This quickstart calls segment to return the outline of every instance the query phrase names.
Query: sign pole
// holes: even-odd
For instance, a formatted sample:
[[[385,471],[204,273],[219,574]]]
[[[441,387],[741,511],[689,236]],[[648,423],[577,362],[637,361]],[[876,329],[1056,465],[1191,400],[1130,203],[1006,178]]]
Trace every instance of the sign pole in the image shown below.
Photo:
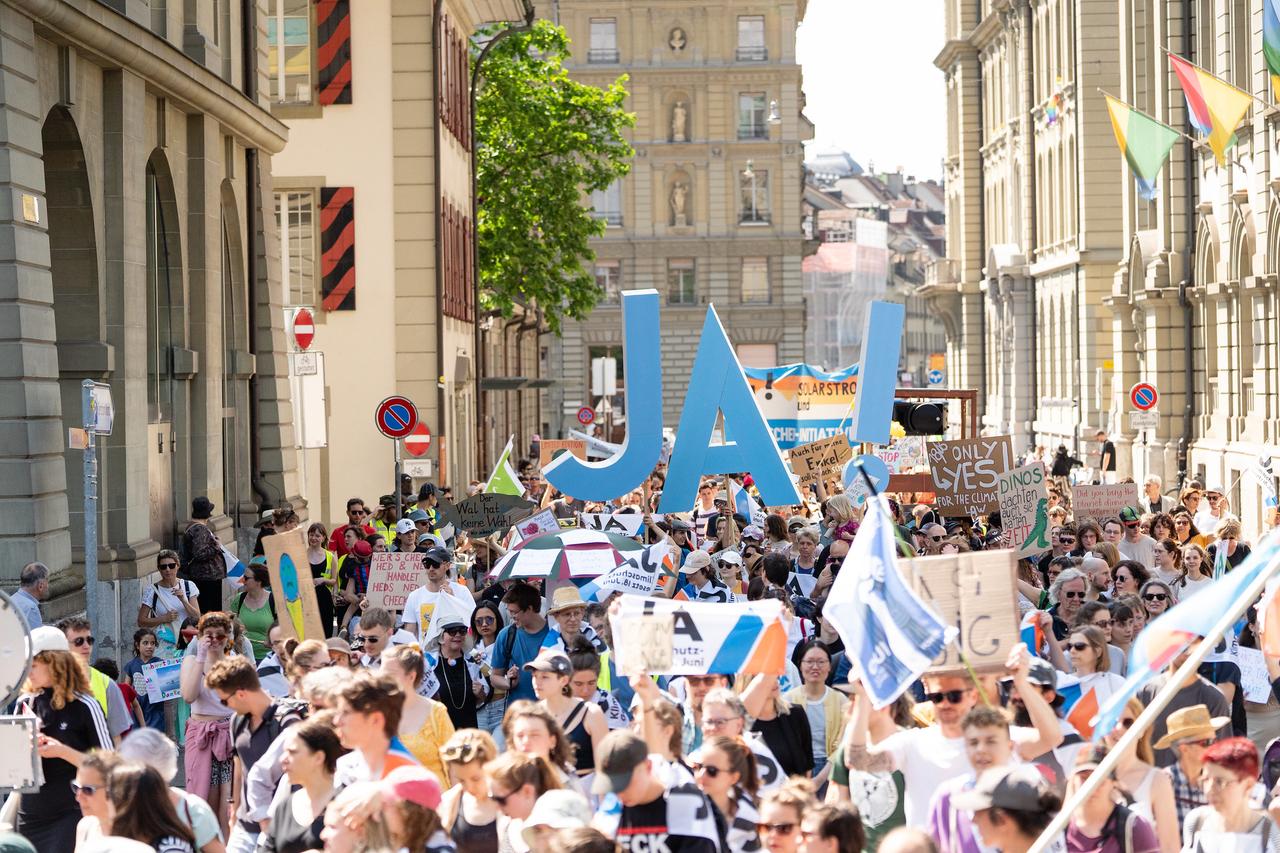
[[[98,611],[98,466],[96,444],[96,422],[93,393],[96,383],[87,379],[82,382],[82,422],[86,433],[83,469],[84,521],[84,584],[86,599],[86,611],[91,624],[96,623]]]
[[[400,440],[393,438],[395,477],[395,487],[393,493],[396,497],[397,515],[397,520],[403,517],[403,497],[401,485],[402,463],[402,457],[400,445]]]

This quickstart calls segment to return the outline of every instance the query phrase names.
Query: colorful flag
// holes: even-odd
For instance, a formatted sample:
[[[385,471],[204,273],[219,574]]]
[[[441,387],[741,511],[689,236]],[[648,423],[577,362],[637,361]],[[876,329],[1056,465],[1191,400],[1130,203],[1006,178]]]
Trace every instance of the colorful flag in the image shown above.
[[[245,570],[245,566],[235,554],[223,544],[222,552],[228,580],[232,586],[238,588],[242,586]]]
[[[494,493],[514,495],[518,497],[523,496],[525,490],[519,480],[518,475],[511,463],[511,455],[514,436],[511,436],[497,462],[493,471],[484,488],[484,493]]]
[[[1234,570],[1193,597],[1171,608],[1147,625],[1132,644],[1129,659],[1129,673],[1124,685],[1110,696],[1102,706],[1096,719],[1092,721],[1096,735],[1111,731],[1119,719],[1125,705],[1145,684],[1161,672],[1197,638],[1209,635],[1222,615],[1234,607],[1248,586],[1262,574],[1271,574],[1280,560],[1280,532],[1273,532],[1263,539],[1245,560]]]
[[[1264,501],[1264,508],[1273,509],[1279,504],[1275,477],[1272,466],[1272,452],[1269,448],[1265,453],[1257,457],[1249,469],[1251,475],[1259,487]]]
[[[1219,541],[1215,550],[1215,557],[1213,569],[1213,579],[1217,580],[1223,577],[1230,569],[1227,553],[1227,549],[1223,543]]]
[[[1020,638],[1032,655],[1041,656],[1044,646],[1045,638],[1043,630],[1038,621],[1039,611],[1030,611],[1023,618],[1020,629]]]
[[[1112,97],[1107,94],[1106,99],[1114,134],[1137,183],[1139,195],[1149,201],[1156,196],[1156,181],[1172,147],[1179,137],[1177,131]]]
[[[755,497],[746,489],[730,477],[728,484],[728,498],[735,514],[739,514],[746,518],[752,523],[762,523],[764,515],[763,507]]]
[[[894,529],[883,497],[873,496],[866,501],[866,513],[845,561],[847,569],[839,573],[830,591],[824,614],[843,640],[855,674],[862,680],[875,708],[883,708],[892,702],[925,672],[957,634],[956,627],[946,625],[926,603],[907,585],[896,567],[897,550]]]
[[[614,592],[651,597],[664,580],[675,575],[675,557],[672,552],[674,547],[667,538],[659,542],[645,547],[639,555],[631,555],[616,568],[580,587],[580,593],[586,602],[600,602]]]
[[[1094,730],[1092,722],[1099,709],[1097,694],[1094,689],[1089,689],[1081,695],[1065,712],[1064,719],[1073,725],[1083,738],[1088,739],[1092,737]]]
[[[1273,96],[1280,101],[1280,0],[1263,0],[1263,51],[1266,63],[1271,79]]]
[[[1225,153],[1236,141],[1235,131],[1252,102],[1252,96],[1199,67],[1174,54],[1169,54],[1169,60],[1184,92],[1191,121],[1199,133],[1208,137],[1207,142],[1215,154],[1218,164],[1225,165]]]

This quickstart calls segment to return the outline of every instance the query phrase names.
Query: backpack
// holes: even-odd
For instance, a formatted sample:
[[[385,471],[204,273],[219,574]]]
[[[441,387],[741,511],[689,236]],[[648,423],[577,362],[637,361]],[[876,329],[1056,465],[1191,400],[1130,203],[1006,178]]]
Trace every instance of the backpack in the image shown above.
[[[1276,785],[1280,780],[1280,736],[1269,741],[1262,753],[1261,770],[1262,779],[1268,792],[1273,791]]]
[[[1136,813],[1124,806],[1117,804],[1103,831],[1103,837],[1116,835],[1116,829],[1121,823],[1123,827],[1123,843],[1121,847],[1121,853],[1134,853],[1134,826],[1140,818]]]
[[[244,598],[244,593],[242,592],[237,594],[233,605],[234,609],[234,615],[238,618],[242,610]],[[269,609],[272,616],[276,618],[276,607],[273,594],[269,593],[268,598]]]

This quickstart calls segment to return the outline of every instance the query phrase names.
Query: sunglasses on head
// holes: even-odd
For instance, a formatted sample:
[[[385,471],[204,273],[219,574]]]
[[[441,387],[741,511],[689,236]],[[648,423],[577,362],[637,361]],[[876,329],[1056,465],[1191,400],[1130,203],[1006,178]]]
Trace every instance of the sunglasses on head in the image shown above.
[[[1148,593],[1143,596],[1144,599],[1148,601],[1167,601],[1168,595],[1164,593]]]
[[[959,704],[965,696],[966,690],[962,689],[927,693],[925,694],[925,698],[930,702],[936,705],[944,702],[948,704]]]

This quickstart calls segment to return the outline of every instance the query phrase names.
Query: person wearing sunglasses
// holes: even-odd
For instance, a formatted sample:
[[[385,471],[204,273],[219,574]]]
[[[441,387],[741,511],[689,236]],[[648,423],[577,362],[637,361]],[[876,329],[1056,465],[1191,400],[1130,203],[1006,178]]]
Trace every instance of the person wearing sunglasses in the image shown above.
[[[857,699],[852,723],[853,733],[848,737],[845,758],[848,768],[868,772],[902,772],[905,784],[905,818],[908,825],[923,828],[927,826],[932,796],[946,782],[973,770],[965,747],[963,719],[979,700],[972,682],[967,677],[930,675],[924,677],[925,698],[933,704],[936,722],[928,727],[900,731],[875,744],[869,741],[870,702],[864,686],[859,681],[852,685]],[[1021,699],[1033,728],[1014,727],[1009,734],[1021,760],[1032,761],[1060,745],[1064,736],[1056,714],[1037,686],[1029,680],[1031,662],[1026,647],[1020,643],[1014,645],[1006,662],[1006,669],[1012,676],[1013,689]]]
[[[113,738],[118,742],[119,738],[132,727],[134,721],[118,684],[105,674],[90,665],[96,641],[90,621],[80,616],[65,617],[57,623],[57,628],[66,638],[70,651],[78,657],[84,665],[88,675],[91,693],[106,715],[108,728]]]
[[[87,847],[89,843],[105,836],[104,827],[110,827],[110,817],[106,786],[110,771],[121,762],[118,753],[102,750],[93,750],[87,754],[76,769],[75,777],[70,783],[75,801],[83,816],[76,827],[76,849]]]
[[[695,755],[691,756],[689,767],[693,772],[696,785],[712,801],[728,825],[727,839],[729,853],[738,853],[758,849],[758,831],[759,815],[754,804],[759,782],[755,758],[751,750],[741,738],[717,736],[707,740]]]
[[[362,539],[376,532],[373,526],[368,523],[369,515],[364,502],[361,498],[353,497],[348,500],[346,504],[347,523],[334,528],[329,540],[328,550],[337,556],[342,557],[349,553],[350,543],[346,535],[349,528],[353,528],[358,535],[357,540]]]
[[[865,844],[865,833],[857,810],[849,804],[836,803],[820,805],[807,811],[803,817],[800,832],[802,840],[801,853],[861,853]]]
[[[780,787],[767,792],[761,797],[758,831],[763,850],[767,853],[799,853],[803,842],[799,827],[804,815],[817,805],[810,783],[806,780],[792,779],[785,782]]]
[[[1154,578],[1142,585],[1139,595],[1147,615],[1148,623],[1167,611],[1169,607],[1177,602],[1170,586],[1162,581]]]
[[[1156,540],[1143,532],[1141,515],[1135,507],[1126,506],[1121,510],[1119,520],[1123,528],[1123,536],[1114,543],[1124,559],[1133,560],[1149,568],[1155,565]],[[1109,521],[1107,525],[1112,526],[1114,522]]]
[[[1179,824],[1183,824],[1191,810],[1207,804],[1202,777],[1204,753],[1217,740],[1217,730],[1230,721],[1212,718],[1207,707],[1203,705],[1194,705],[1177,710],[1167,721],[1168,731],[1155,746],[1177,752],[1178,760],[1164,769],[1170,780]]]
[[[538,798],[547,791],[562,789],[558,774],[546,758],[513,750],[507,750],[483,765],[483,772],[488,781],[488,798],[497,805],[500,815],[497,821],[498,849],[523,849],[513,845],[513,840],[518,837],[523,821],[529,817]]]
[[[1230,516],[1230,505],[1225,496],[1225,489],[1220,485],[1211,485],[1205,490],[1204,498],[1194,512],[1194,518],[1195,526],[1200,530],[1206,532],[1215,531],[1219,523]]]
[[[1050,599],[1053,603],[1048,611],[1053,618],[1053,634],[1060,640],[1065,639],[1075,619],[1080,607],[1090,595],[1091,590],[1086,574],[1078,568],[1068,568],[1060,572],[1050,587]]]
[[[179,560],[177,553],[171,550],[162,550],[157,557],[157,566],[160,576],[158,581],[143,590],[137,618],[139,627],[149,628],[156,631],[162,656],[168,656],[176,646],[178,627],[182,619],[189,617],[198,619],[200,615],[199,590],[194,582],[178,578]]]
[[[442,620],[439,638],[439,652],[434,674],[440,687],[433,698],[444,705],[455,729],[473,728],[477,727],[477,706],[485,700],[487,683],[480,673],[479,665],[464,659],[464,648],[468,629],[466,624],[457,618]]]

